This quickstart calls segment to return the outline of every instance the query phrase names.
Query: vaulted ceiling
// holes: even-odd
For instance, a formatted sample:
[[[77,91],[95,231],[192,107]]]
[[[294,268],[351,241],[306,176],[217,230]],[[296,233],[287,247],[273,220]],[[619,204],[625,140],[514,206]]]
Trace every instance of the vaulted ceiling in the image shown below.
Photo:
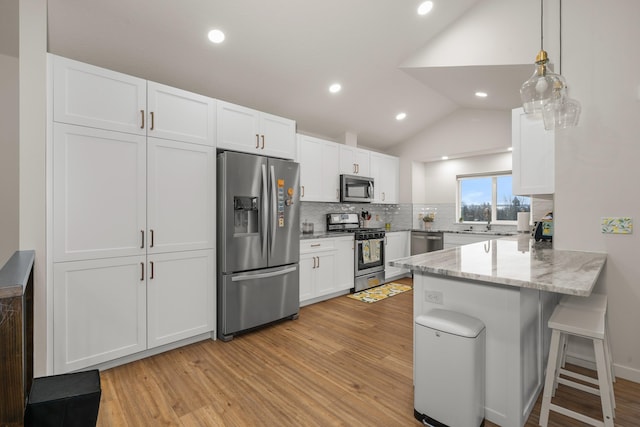
[[[340,140],[347,132],[357,135],[358,144],[383,151],[413,136],[459,108],[511,109],[518,103],[517,89],[531,70],[520,67],[501,67],[499,71],[483,67],[415,67],[403,65],[440,34],[475,8],[482,7],[485,0],[435,0],[432,12],[424,17],[417,14],[418,0],[325,0],[318,2],[294,0],[108,0],[48,0],[48,51],[56,54],[294,119],[300,132]],[[217,46],[208,41],[207,34],[213,27],[225,31],[226,40]],[[343,90],[336,94],[329,93],[328,86],[339,81]],[[481,100],[473,96],[476,89],[490,92],[489,98]],[[2,9],[17,4],[17,0],[2,1]],[[397,121],[394,116],[402,111],[408,115],[404,121]],[[0,53],[14,54],[9,48],[0,46]]]

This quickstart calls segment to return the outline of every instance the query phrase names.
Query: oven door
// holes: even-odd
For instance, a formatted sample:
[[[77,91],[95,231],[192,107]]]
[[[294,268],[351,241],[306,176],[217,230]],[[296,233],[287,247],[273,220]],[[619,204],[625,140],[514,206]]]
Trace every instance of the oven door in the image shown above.
[[[384,271],[385,261],[385,251],[384,238],[378,238],[374,239],[356,240],[355,261],[355,276],[359,276],[380,271]]]

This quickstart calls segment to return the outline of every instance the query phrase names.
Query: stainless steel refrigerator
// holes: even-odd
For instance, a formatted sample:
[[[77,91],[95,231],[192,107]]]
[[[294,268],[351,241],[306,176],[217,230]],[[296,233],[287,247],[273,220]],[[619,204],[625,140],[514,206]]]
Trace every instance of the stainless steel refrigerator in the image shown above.
[[[217,260],[218,264],[217,303],[217,336],[224,341],[231,340],[236,333],[250,329],[285,318],[297,319],[299,308],[299,207],[299,164],[295,162],[235,152],[223,152],[217,156]]]

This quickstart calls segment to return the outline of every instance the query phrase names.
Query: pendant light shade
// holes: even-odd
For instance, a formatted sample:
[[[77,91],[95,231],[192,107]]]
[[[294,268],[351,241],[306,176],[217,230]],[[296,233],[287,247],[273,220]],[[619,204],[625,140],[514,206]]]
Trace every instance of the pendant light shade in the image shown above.
[[[541,114],[542,112],[544,103],[551,100],[556,83],[566,87],[566,82],[562,76],[549,70],[548,65],[549,60],[546,51],[540,50],[535,60],[536,67],[532,76],[522,84],[520,91],[523,108],[526,114]]]
[[[546,130],[552,130],[561,128],[574,127],[578,124],[581,110],[581,106],[578,101],[568,97],[566,87],[557,82],[554,86],[552,98],[543,105],[543,116],[544,126]]]
[[[540,1],[541,16],[541,49],[536,57],[534,74],[521,86],[520,92],[524,113],[542,115],[545,127],[548,130],[577,126],[581,110],[580,102],[568,97],[566,81],[562,75],[554,73],[548,69],[549,60],[547,53],[543,48],[543,0]],[[560,25],[562,22],[562,0],[560,0]],[[560,38],[560,52],[562,51],[562,42]],[[563,29],[560,26],[560,37]],[[563,55],[560,53],[560,63]]]

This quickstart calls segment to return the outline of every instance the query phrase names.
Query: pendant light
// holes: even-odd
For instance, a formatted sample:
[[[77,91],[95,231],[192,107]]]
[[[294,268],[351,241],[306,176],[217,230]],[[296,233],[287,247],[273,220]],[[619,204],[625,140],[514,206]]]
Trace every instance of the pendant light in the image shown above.
[[[578,125],[581,108],[580,102],[569,97],[566,83],[560,84],[554,84],[552,96],[550,100],[544,103],[543,108],[543,116],[544,126],[546,130],[552,130],[560,128],[574,127]],[[560,0],[560,72],[562,65],[562,0]]]
[[[564,79],[561,75],[554,73],[548,68],[549,59],[547,53],[543,47],[543,0],[540,1],[541,10],[540,31],[541,47],[535,61],[536,68],[532,76],[522,84],[520,91],[523,108],[525,113],[541,115],[543,110],[543,104],[551,99],[555,88],[559,86],[565,87],[566,83]]]

